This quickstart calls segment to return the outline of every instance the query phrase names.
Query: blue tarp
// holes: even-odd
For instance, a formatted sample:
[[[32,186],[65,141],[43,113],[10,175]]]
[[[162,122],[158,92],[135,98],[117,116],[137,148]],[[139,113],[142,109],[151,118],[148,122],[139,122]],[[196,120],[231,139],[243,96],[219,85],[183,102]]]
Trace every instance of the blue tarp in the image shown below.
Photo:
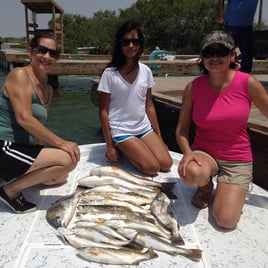
[[[156,60],[158,55],[164,54],[168,54],[168,52],[164,50],[153,50],[149,56],[149,60],[153,60],[152,61]]]
[[[154,61],[158,58],[156,57],[162,54],[167,54],[168,52],[164,50],[156,49],[154,50],[153,50],[149,56],[149,60],[152,61]],[[160,64],[149,64],[149,66],[151,69],[152,70],[158,70],[162,68],[162,65]]]

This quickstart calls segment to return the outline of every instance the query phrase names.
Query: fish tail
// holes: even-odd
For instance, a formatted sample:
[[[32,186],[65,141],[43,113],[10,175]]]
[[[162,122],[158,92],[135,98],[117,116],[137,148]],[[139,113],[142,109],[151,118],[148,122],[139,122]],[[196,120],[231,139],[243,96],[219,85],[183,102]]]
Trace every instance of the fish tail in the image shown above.
[[[191,249],[187,250],[187,252],[185,256],[189,257],[192,260],[197,262],[200,261],[201,257],[202,259],[202,250],[198,249]]]

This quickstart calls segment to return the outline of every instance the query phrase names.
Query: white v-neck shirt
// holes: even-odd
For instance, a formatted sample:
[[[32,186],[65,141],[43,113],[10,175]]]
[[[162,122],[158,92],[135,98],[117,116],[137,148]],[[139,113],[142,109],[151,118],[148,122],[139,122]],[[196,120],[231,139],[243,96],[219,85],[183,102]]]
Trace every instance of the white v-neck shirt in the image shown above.
[[[151,124],[145,110],[146,98],[147,90],[153,87],[154,83],[153,76],[150,68],[146,65],[140,62],[139,63],[139,68],[137,76],[135,80],[132,84],[128,83],[114,67],[106,68],[101,77],[98,87],[98,91],[111,94],[109,108],[108,118],[112,137],[116,137],[124,135],[139,135],[150,128]]]

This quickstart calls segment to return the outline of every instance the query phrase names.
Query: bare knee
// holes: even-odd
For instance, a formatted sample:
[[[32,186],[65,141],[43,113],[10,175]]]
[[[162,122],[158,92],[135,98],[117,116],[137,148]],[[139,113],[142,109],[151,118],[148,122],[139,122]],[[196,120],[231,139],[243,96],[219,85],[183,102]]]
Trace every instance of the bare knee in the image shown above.
[[[146,164],[140,163],[142,164],[138,165],[138,169],[142,170],[141,171],[147,175],[151,176],[155,176],[160,170],[160,165],[157,163],[144,163]]]
[[[230,214],[231,213],[225,213],[221,211],[217,211],[214,209],[212,209],[212,214],[215,220],[217,225],[221,228],[226,229],[234,229],[238,223],[240,219],[240,213],[239,216]]]
[[[168,172],[168,170],[169,172],[173,162],[171,157],[170,159],[161,159],[163,160],[155,159],[156,160],[151,159],[151,161],[147,162],[140,163],[141,167],[141,170],[146,174],[152,176],[156,175],[159,171]]]
[[[193,165],[189,164],[186,169],[186,176],[183,178],[182,179],[186,185],[196,187],[200,186],[201,175],[200,172],[200,168],[197,167],[197,165]]]
[[[78,163],[79,162],[75,162],[71,161],[67,163],[66,162],[65,169],[65,170],[69,172],[76,168],[76,167]]]
[[[247,191],[236,186],[225,183],[218,182],[215,197],[213,203],[212,210],[212,214],[214,217],[216,222],[219,227],[227,229],[231,229],[235,228],[239,221],[241,216],[244,204]]]
[[[66,155],[60,159],[60,162],[56,164],[55,162],[55,165],[57,165],[61,168],[62,168],[63,173],[68,173],[73,170],[77,166],[78,162],[73,161],[70,156],[70,155],[66,153]]]
[[[58,176],[56,176],[53,178],[47,180],[42,183],[42,184],[47,185],[60,185],[66,182],[67,179],[70,171],[71,171],[76,167],[77,163],[78,162],[69,161],[71,162],[66,162],[61,166],[58,167]]]
[[[166,159],[160,163],[160,170],[164,172],[166,172],[170,171],[171,165],[172,167],[173,161],[171,157],[168,159]]]
[[[67,179],[70,171],[72,171],[77,166],[78,162],[74,162],[69,156],[60,160],[62,161],[53,167],[56,168],[56,169],[53,177],[43,182],[44,185],[60,185],[66,182]]]

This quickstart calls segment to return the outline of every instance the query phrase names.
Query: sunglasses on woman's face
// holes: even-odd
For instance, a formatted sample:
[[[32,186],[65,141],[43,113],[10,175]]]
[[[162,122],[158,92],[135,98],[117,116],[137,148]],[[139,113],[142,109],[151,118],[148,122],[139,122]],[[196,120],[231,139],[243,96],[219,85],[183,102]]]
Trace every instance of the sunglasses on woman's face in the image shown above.
[[[141,44],[141,40],[140,39],[136,39],[135,38],[131,39],[122,39],[120,42],[121,46],[129,46],[131,42],[133,45],[134,46],[139,46]]]
[[[37,46],[33,49],[37,52],[36,53],[44,55],[48,53],[49,52],[50,57],[57,59],[59,56],[59,52],[56,50],[47,48],[47,47],[40,45]]]
[[[205,58],[210,58],[215,56],[218,57],[225,57],[230,54],[231,50],[226,47],[222,46],[218,48],[213,48],[209,47],[205,48],[202,52],[202,56]]]

